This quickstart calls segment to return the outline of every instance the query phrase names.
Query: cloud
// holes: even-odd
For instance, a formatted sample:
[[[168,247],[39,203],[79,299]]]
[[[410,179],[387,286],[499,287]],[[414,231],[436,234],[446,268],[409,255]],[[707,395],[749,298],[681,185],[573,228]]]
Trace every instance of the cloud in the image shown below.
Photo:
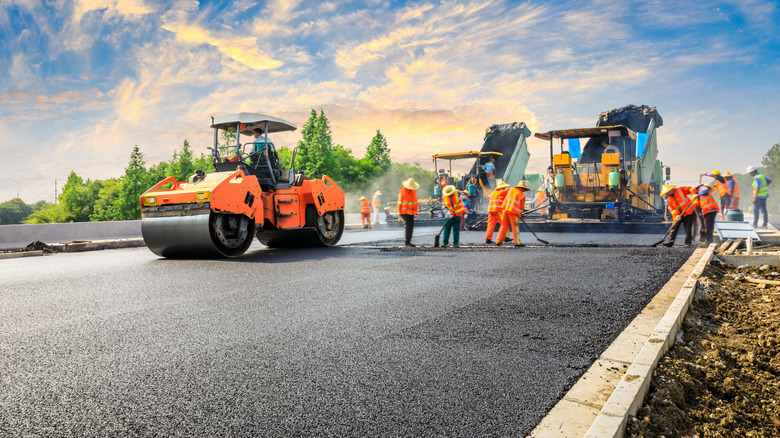
[[[154,11],[147,6],[143,0],[76,0],[74,6],[73,19],[78,22],[87,13],[98,10],[105,10],[107,18],[113,15],[124,16],[138,16],[148,14]]]

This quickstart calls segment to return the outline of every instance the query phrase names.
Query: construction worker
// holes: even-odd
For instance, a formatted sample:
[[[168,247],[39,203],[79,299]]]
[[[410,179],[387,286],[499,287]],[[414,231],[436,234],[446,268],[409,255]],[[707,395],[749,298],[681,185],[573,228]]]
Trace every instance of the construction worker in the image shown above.
[[[771,184],[772,180],[764,175],[759,173],[756,167],[752,166],[748,166],[747,171],[750,176],[754,178],[753,185],[754,189],[753,202],[754,207],[753,212],[754,217],[753,226],[756,229],[758,221],[759,215],[763,211],[763,223],[762,228],[767,228],[768,220],[768,213],[766,204],[769,194],[769,185]]]
[[[370,201],[362,195],[358,200],[359,200],[361,207],[361,220],[362,228],[371,228],[370,217]]]
[[[670,231],[670,240],[662,245],[669,247],[673,246],[681,224],[683,225],[686,233],[685,244],[686,247],[691,246],[693,231],[693,226],[696,218],[695,211],[696,203],[688,196],[692,194],[692,187],[678,187],[675,185],[664,185],[659,195],[665,199],[674,221]]]
[[[731,197],[731,202],[730,209],[739,209],[740,197],[739,183],[733,176],[730,172],[727,171],[723,173],[723,176],[728,185],[728,190]]]
[[[710,176],[714,178],[714,180],[711,184],[716,190],[720,199],[720,208],[724,221],[725,219],[725,211],[731,206],[731,198],[729,190],[729,186],[725,179],[719,170],[715,170],[711,173],[704,173],[699,176]]]
[[[443,211],[447,219],[443,228],[443,243],[442,247],[446,247],[451,233],[453,236],[453,247],[459,247],[459,237],[460,225],[462,217],[466,213],[466,208],[462,202],[459,194],[454,185],[446,185],[442,192],[442,197]]]
[[[404,246],[409,247],[416,247],[411,242],[414,225],[414,220],[417,216],[419,207],[417,197],[417,189],[419,189],[419,184],[412,178],[402,182],[402,186],[399,190],[398,199],[398,211],[401,218],[404,222],[405,234],[405,241]]]
[[[467,191],[460,191],[460,199],[466,209],[461,217],[460,226],[461,231],[466,231],[466,223],[468,218],[470,206],[470,199]]]
[[[489,199],[487,228],[485,238],[485,244],[493,244],[492,239],[496,224],[501,224],[501,213],[503,206],[503,202],[508,192],[509,184],[500,179],[497,182],[496,189],[491,194]]]
[[[518,223],[525,208],[526,197],[525,194],[529,189],[525,181],[521,180],[517,185],[509,190],[503,202],[502,211],[501,225],[498,236],[496,246],[500,246],[506,237],[511,226],[511,228],[515,247],[520,247],[524,246],[519,238],[518,231]]]
[[[375,225],[379,225],[379,213],[381,205],[381,198],[382,194],[381,191],[376,191],[372,198],[371,205],[373,209],[373,221],[372,221]]]
[[[705,185],[701,185],[696,188],[697,196],[697,202],[702,214],[702,228],[700,234],[700,240],[708,245],[713,242],[714,225],[719,209],[714,197],[712,193],[714,189],[710,186]]]
[[[544,190],[540,187],[537,191],[536,201],[535,203],[536,207],[537,207],[546,206],[547,200],[546,194]],[[541,208],[537,211],[542,215],[546,215],[547,210],[546,207],[542,208]]]
[[[486,164],[484,164],[484,170],[488,177],[492,178],[496,177],[494,176],[495,170],[495,157],[491,156]]]

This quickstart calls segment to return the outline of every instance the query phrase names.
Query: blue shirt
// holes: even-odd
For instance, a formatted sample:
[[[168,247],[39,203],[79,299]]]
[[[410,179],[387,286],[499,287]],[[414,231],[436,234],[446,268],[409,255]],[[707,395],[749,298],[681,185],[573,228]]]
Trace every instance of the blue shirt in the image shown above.
[[[491,162],[489,162],[485,164],[484,167],[486,173],[494,173],[495,171],[495,165]]]

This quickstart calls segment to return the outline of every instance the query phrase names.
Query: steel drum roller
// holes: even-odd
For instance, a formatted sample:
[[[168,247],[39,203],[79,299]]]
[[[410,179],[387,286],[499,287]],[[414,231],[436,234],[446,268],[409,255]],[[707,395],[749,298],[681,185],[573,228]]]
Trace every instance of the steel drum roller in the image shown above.
[[[244,216],[235,215],[212,214],[142,218],[142,233],[145,243],[152,252],[162,257],[174,257],[193,258],[222,256],[229,257],[240,255],[249,247],[254,236],[254,223]]]

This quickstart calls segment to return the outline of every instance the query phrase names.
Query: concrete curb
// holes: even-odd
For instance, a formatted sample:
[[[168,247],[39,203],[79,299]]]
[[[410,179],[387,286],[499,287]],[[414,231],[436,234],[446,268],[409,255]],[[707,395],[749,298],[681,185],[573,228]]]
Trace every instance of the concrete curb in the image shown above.
[[[646,393],[656,363],[674,342],[677,333],[693,296],[699,276],[711,258],[717,245],[713,243],[710,247],[697,249],[683,266],[678,270],[640,313],[600,356],[528,436],[533,437],[603,437],[622,436],[628,415],[636,412]]]
[[[658,362],[674,343],[685,316],[693,300],[700,275],[712,258],[717,244],[711,244],[697,264],[694,270],[634,361],[585,435],[589,438],[600,437],[623,437],[629,415],[635,415],[642,403],[650,385],[654,369]]]
[[[21,251],[5,253],[0,253],[0,259],[7,259],[27,257],[42,256],[44,255],[43,251]]]

